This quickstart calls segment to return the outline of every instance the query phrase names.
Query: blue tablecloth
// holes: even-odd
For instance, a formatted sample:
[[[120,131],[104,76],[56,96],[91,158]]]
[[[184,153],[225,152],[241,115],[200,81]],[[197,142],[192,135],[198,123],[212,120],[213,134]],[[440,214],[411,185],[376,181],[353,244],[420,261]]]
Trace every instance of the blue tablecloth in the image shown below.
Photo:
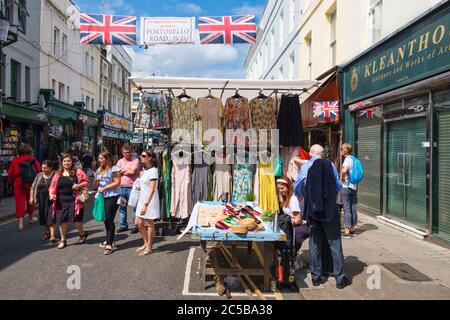
[[[281,230],[275,231],[271,228],[265,225],[265,231],[251,231],[246,234],[235,234],[228,230],[222,230],[215,228],[207,228],[197,225],[198,209],[201,205],[214,206],[224,206],[225,204],[221,202],[200,202],[195,205],[187,230],[192,228],[192,239],[196,240],[207,241],[255,241],[259,242],[270,241],[285,241],[286,237],[285,233]],[[258,208],[254,209],[258,211]],[[184,235],[183,233],[180,238]]]

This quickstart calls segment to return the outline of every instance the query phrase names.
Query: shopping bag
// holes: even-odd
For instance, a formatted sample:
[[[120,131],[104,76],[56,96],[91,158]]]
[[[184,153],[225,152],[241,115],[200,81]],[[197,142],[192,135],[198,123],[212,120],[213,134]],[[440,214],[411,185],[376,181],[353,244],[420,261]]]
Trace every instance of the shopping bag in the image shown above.
[[[133,207],[131,208],[136,208],[140,197],[140,193],[141,187],[140,179],[138,179],[134,182],[133,186],[128,202],[128,206]]]
[[[94,220],[101,222],[104,222],[106,219],[105,202],[104,195],[101,193],[97,193],[97,194],[94,201],[93,212],[93,216]]]

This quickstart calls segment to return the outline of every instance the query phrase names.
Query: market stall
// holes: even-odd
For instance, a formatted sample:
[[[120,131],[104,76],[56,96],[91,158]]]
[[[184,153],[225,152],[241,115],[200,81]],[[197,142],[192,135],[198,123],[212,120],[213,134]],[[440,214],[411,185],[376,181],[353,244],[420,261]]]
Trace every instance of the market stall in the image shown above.
[[[263,288],[269,291],[272,265],[275,254],[275,243],[286,240],[286,235],[278,229],[277,216],[279,209],[275,180],[287,172],[279,168],[283,163],[290,164],[303,146],[303,127],[300,104],[321,83],[316,81],[246,80],[183,78],[138,77],[130,79],[142,93],[141,108],[137,115],[138,123],[147,130],[170,129],[169,138],[164,147],[158,145],[153,149],[160,152],[160,197],[163,204],[163,217],[185,221],[188,225],[181,237],[192,230],[192,239],[199,240],[205,254],[203,276],[235,274],[245,278],[252,276],[263,276]],[[236,254],[236,246],[243,243],[256,252],[258,246],[261,266],[257,268],[242,268]],[[241,141],[234,136],[228,140],[228,131],[249,133],[252,128],[256,135],[257,141],[255,147],[247,140]],[[207,259],[212,251],[219,249],[229,266],[218,266],[214,259]],[[210,139],[208,129],[227,137]],[[273,214],[275,221],[267,225],[262,216]],[[269,131],[264,145],[261,131]],[[183,135],[175,135],[177,129],[184,129]]]

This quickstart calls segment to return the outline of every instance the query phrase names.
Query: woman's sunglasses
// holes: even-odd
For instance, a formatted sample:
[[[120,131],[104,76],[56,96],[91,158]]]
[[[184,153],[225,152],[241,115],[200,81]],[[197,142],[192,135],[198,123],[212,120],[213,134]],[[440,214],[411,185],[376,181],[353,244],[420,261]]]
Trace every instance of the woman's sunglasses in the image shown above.
[[[143,154],[139,157],[143,158],[147,158],[148,156]]]

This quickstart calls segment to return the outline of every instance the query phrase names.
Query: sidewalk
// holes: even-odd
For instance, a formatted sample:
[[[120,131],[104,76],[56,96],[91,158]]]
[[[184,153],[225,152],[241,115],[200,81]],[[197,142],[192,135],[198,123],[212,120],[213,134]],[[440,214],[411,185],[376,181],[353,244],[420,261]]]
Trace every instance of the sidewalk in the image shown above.
[[[15,218],[15,204],[14,197],[10,196],[6,198],[3,198],[1,203],[0,204],[0,223],[11,218]]]
[[[446,248],[418,239],[379,223],[374,218],[361,214],[359,227],[356,237],[351,239],[342,238],[347,273],[353,280],[353,284],[343,290],[335,289],[335,279],[331,277],[327,283],[317,288],[312,286],[310,275],[304,269],[297,273],[297,281],[300,288],[301,297],[308,300],[335,299],[362,299],[366,300],[381,299],[450,299],[450,250]],[[392,272],[382,265],[386,263],[404,263],[429,277],[429,281],[416,282],[402,279],[403,275],[412,275],[405,266],[400,267],[399,276]],[[369,289],[370,283],[374,284],[374,270],[379,273],[379,278],[380,289]],[[308,246],[306,242],[302,250],[302,261],[308,261]],[[294,299],[296,295],[287,294],[286,299]]]

